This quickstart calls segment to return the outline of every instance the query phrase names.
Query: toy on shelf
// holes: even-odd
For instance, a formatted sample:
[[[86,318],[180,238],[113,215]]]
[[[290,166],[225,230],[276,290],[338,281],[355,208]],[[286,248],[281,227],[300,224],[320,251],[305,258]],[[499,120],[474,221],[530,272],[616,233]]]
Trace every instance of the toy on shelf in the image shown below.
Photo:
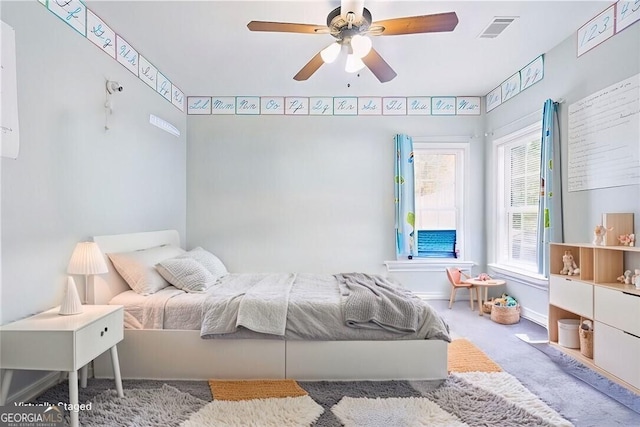
[[[640,288],[640,269],[635,269],[634,272],[633,276],[631,276],[631,284],[634,284],[636,288]]]
[[[566,250],[562,258],[563,262],[563,268],[560,272],[560,274],[565,274],[570,276],[579,274],[580,271],[578,267],[570,250]]]
[[[594,229],[594,238],[592,243],[595,245],[600,246],[604,246],[604,239],[607,232],[613,230],[613,226],[608,228],[602,225],[597,225]]]
[[[617,278],[617,281],[622,283],[625,284],[632,284],[632,278],[633,274],[632,274],[631,270],[625,270],[623,274]],[[635,270],[638,271],[638,269]]]
[[[631,233],[633,234],[623,234],[619,236],[618,235],[618,240],[622,246],[634,246],[635,244],[635,234]]]

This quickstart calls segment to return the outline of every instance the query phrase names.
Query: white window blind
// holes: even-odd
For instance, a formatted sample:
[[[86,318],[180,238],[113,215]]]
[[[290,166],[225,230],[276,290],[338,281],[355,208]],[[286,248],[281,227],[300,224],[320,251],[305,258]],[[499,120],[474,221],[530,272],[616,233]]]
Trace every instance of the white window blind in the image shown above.
[[[499,241],[498,256],[498,263],[513,266],[528,271],[537,271],[537,233],[538,207],[540,188],[540,167],[541,129],[538,125],[503,139],[503,143],[498,146],[498,163],[499,167],[497,209]]]
[[[458,143],[437,141],[421,142],[416,138],[414,144],[415,205],[418,254],[422,257],[447,258],[464,258],[464,245],[463,214],[465,171],[464,166],[468,148],[468,143]]]

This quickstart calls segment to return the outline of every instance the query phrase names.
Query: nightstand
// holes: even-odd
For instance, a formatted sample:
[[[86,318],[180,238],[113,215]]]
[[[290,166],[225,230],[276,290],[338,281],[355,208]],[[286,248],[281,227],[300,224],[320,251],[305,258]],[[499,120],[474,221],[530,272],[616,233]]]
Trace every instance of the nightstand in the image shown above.
[[[39,314],[0,327],[0,366],[5,372],[0,398],[0,406],[5,404],[14,370],[31,370],[64,371],[68,372],[70,405],[78,405],[78,369],[82,368],[82,386],[86,387],[86,365],[105,351],[110,350],[118,396],[123,397],[123,392],[116,344],[123,340],[123,307],[114,305],[84,305],[82,314],[66,316],[58,314],[59,306]],[[71,425],[75,427],[79,425],[78,411],[71,411]]]

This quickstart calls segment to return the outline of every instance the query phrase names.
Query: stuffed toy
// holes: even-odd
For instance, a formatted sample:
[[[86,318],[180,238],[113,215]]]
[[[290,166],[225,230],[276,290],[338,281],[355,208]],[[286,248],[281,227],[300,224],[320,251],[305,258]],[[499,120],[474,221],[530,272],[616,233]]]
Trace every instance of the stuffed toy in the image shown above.
[[[625,283],[626,279],[631,276],[631,272],[630,270],[626,270],[623,274],[624,275],[618,276],[616,280],[621,283]]]
[[[560,274],[565,274],[569,276],[579,274],[579,269],[577,265],[574,260],[573,256],[570,250],[566,250],[562,258],[563,262],[563,268],[560,272]]]
[[[631,284],[634,284],[636,288],[640,288],[640,269],[635,269],[634,272],[633,276],[631,276]]]
[[[604,244],[604,238],[607,232],[613,230],[613,227],[606,228],[605,226],[601,225],[597,225],[594,229],[594,238],[592,243],[595,245],[599,246],[603,246]]]

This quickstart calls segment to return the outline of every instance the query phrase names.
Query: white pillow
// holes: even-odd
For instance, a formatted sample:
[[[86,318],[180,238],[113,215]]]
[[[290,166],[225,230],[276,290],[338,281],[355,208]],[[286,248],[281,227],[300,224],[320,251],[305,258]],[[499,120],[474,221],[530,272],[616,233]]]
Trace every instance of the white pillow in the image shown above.
[[[108,256],[118,272],[134,291],[142,295],[150,295],[170,285],[158,272],[154,266],[161,261],[178,256],[186,252],[182,248],[170,245],[164,245],[151,248],[129,252],[113,253],[109,253]]]
[[[177,288],[181,289],[187,292],[202,292],[216,280],[212,274],[201,264],[194,259],[182,256],[165,260],[157,264],[156,268],[162,277]]]
[[[197,247],[179,256],[183,258],[191,258],[197,261],[207,269],[213,276],[216,280],[227,275],[228,271],[226,267],[219,258],[218,259],[215,255],[200,247]]]

